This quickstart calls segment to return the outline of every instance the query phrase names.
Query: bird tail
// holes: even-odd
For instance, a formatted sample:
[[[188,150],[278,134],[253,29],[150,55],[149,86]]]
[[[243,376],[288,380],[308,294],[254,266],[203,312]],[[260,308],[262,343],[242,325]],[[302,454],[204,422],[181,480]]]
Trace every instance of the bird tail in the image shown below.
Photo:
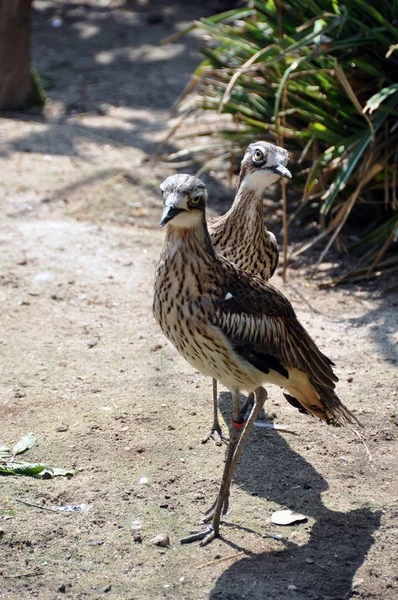
[[[313,392],[315,393],[310,396],[302,394],[296,394],[299,398],[290,394],[289,390],[284,391],[284,395],[288,402],[301,412],[315,416],[329,424],[334,426],[338,426],[355,423],[361,425],[359,421],[347,407],[340,400],[334,390],[323,386],[313,385]],[[314,398],[316,391],[316,399]]]
[[[359,420],[355,416],[341,401],[333,389],[332,389],[314,385],[315,388],[321,399],[322,404],[323,404],[326,417],[326,422],[334,426],[338,426],[350,424],[355,424],[362,426]]]

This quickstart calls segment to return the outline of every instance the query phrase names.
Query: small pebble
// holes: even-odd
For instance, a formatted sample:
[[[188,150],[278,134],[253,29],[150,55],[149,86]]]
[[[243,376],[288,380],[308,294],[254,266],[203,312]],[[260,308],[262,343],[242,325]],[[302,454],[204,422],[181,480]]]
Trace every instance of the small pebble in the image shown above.
[[[292,585],[292,584],[288,586],[288,590],[291,591],[297,591],[298,589],[298,587],[294,585]]]
[[[161,533],[154,537],[151,541],[154,545],[160,546],[162,547],[166,547],[170,545],[170,539],[168,535],[166,534]]]
[[[108,586],[104,587],[103,591],[104,593],[108,593],[111,590],[112,586],[110,583]]]
[[[56,431],[59,432],[64,432],[68,431],[68,425],[59,425],[61,426],[57,427]]]

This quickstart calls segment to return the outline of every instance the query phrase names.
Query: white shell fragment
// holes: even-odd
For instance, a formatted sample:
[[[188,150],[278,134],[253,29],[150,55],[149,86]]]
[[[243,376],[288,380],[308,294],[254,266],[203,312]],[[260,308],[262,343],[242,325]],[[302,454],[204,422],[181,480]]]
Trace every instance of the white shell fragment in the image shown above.
[[[297,522],[306,521],[307,517],[303,514],[295,513],[288,509],[284,510],[279,510],[273,513],[271,517],[272,523],[279,525],[290,525]]]

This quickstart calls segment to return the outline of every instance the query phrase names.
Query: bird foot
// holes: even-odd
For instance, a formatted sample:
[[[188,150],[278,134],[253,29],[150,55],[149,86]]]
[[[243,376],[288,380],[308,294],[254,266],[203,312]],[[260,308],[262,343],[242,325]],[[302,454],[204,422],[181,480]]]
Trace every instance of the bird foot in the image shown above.
[[[214,425],[211,429],[202,440],[202,444],[206,444],[208,440],[212,439],[214,442],[216,446],[220,446],[224,443],[228,445],[229,439],[222,431],[220,426],[216,427]]]
[[[180,539],[180,544],[186,544],[198,541],[200,541],[200,546],[204,546],[208,544],[219,535],[212,526],[211,526],[201,531],[194,532],[190,535],[184,538]]]
[[[217,499],[212,505],[205,513],[203,518],[201,521],[202,524],[208,523],[212,520],[216,511],[217,501]],[[221,513],[223,517],[224,516],[227,515],[229,507],[229,495],[224,499]]]

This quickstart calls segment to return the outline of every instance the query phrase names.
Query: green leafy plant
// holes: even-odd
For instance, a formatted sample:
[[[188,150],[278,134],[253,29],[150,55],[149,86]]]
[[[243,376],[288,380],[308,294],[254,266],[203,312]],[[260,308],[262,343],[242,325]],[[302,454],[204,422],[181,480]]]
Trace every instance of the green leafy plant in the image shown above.
[[[201,130],[200,135],[216,135],[218,140],[191,149],[209,161],[242,152],[247,144],[257,139],[269,139],[290,149],[296,163],[296,184],[302,189],[301,208],[317,205],[322,232],[314,241],[327,240],[318,262],[323,258],[350,217],[362,215],[363,233],[361,240],[348,250],[361,254],[362,277],[379,274],[386,252],[398,237],[397,168],[398,156],[398,85],[397,81],[398,63],[397,40],[398,4],[389,0],[348,0],[343,3],[338,0],[252,0],[245,7],[202,20],[195,25],[207,34],[208,42],[202,52],[205,58],[195,72],[186,92],[179,101],[178,110],[183,116],[208,112],[216,114],[225,113],[231,116],[231,122],[216,133]],[[398,268],[396,261],[389,268]]]
[[[12,449],[7,446],[0,446],[0,474],[7,475],[21,475],[30,476],[48,479],[57,476],[73,476],[76,472],[72,469],[66,469],[48,466],[47,464],[22,461],[16,457],[32,448],[36,444],[37,438],[32,432],[24,436],[14,445]]]

